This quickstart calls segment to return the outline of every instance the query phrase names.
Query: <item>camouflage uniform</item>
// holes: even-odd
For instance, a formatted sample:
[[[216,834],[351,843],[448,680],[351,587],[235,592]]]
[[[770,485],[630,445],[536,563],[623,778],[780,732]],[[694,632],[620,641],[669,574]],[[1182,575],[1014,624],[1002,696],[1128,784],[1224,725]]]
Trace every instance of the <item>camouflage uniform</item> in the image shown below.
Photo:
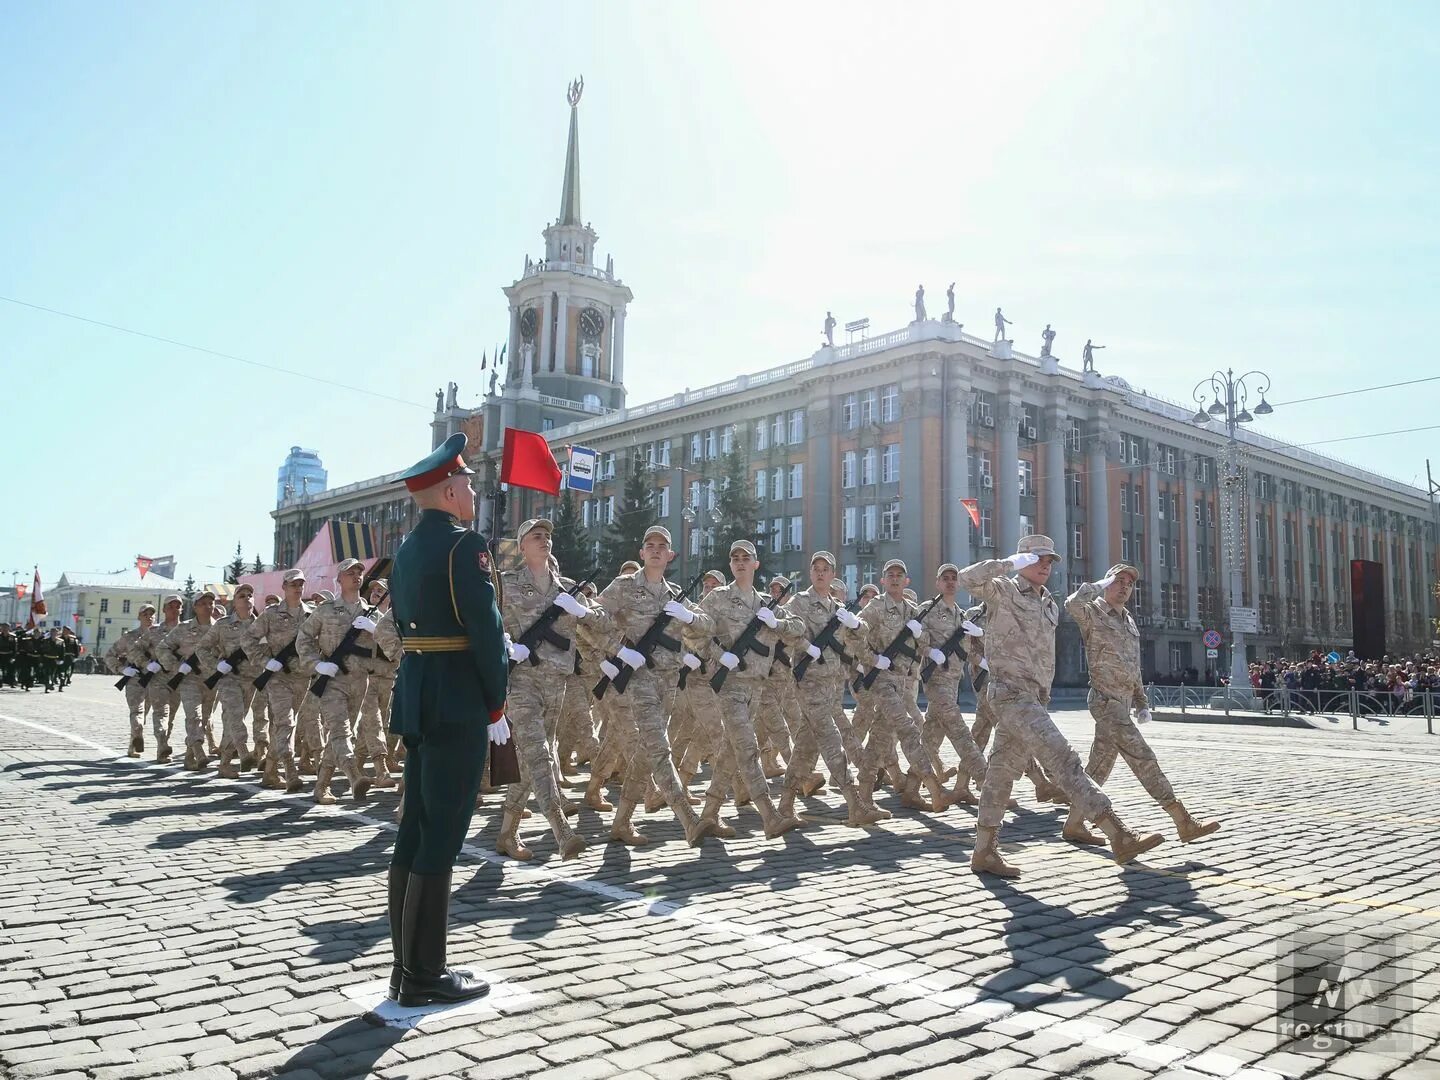
[[[387,736],[395,678],[403,652],[403,646],[390,611],[386,611],[378,619],[375,633],[375,656],[366,663],[369,679],[361,709],[356,738],[357,754],[367,756],[374,763],[375,787],[386,788],[397,786],[391,774],[394,764],[390,759],[390,746]]]
[[[185,735],[187,747],[186,765],[194,771],[203,770],[208,762],[206,743],[213,743],[213,734],[210,729],[210,718],[215,702],[215,691],[206,688],[203,683],[204,672],[191,664],[192,670],[184,674],[177,688],[181,707],[184,713]],[[157,658],[164,670],[151,681],[168,684],[168,678],[180,673],[180,668],[195,652],[201,640],[211,627],[193,618],[180,623],[166,635],[159,647]]]
[[[246,648],[249,630],[256,618],[253,612],[243,621],[233,612],[212,625],[196,647],[198,655],[207,670],[219,671],[219,663],[226,660],[238,649],[245,651],[246,657],[228,674],[223,675],[214,688],[221,710],[222,733],[218,771],[221,776],[238,779],[239,773],[231,764],[232,757],[240,758],[240,770],[254,767],[255,759],[249,752],[246,720],[257,693],[252,681],[263,665]]]
[[[368,684],[366,663],[373,658],[374,638],[370,632],[362,632],[355,638],[352,654],[335,659],[341,671],[329,680],[325,693],[319,698],[319,713],[325,730],[325,749],[317,773],[315,801],[329,802],[328,783],[338,771],[350,781],[352,798],[362,799],[371,782],[359,769],[353,754],[352,729],[358,718]],[[356,617],[374,618],[375,612],[358,599],[352,602],[336,597],[317,606],[301,627],[297,639],[298,658],[302,669],[313,672],[316,664],[329,659],[347,635]]]
[[[301,788],[292,739],[297,711],[308,694],[309,677],[296,655],[279,672],[272,672],[264,691],[268,700],[270,726],[264,784],[268,787],[280,787],[278,771],[283,767],[286,775],[285,788],[293,793]],[[303,601],[293,609],[282,602],[268,606],[249,627],[246,645],[247,654],[259,657],[262,665],[274,659],[295,641],[302,626],[311,613],[312,607]]]
[[[756,734],[761,753],[762,766],[767,776],[784,775],[784,767],[778,762],[781,756],[788,762],[793,752],[793,740],[803,724],[790,665],[775,657],[772,661],[769,674],[761,687],[761,701],[756,717]]]
[[[987,691],[977,690],[976,714],[971,733],[977,748],[984,753],[995,725],[995,710]],[[1031,756],[1027,760],[1023,774],[1034,784],[1037,801],[1068,801],[1062,790],[1047,777],[1035,758]],[[980,685],[982,672],[988,672],[985,657],[985,637],[968,639],[967,648],[972,685]],[[962,764],[959,769],[954,790],[957,797],[965,800],[970,798],[969,787],[971,778]],[[978,605],[967,610],[965,615],[973,622],[983,626],[984,606]],[[977,778],[977,786],[983,785],[983,778]]]
[[[157,623],[146,629],[139,630],[129,643],[123,658],[143,675],[150,674],[150,681],[144,688],[157,747],[157,763],[170,761],[171,753],[169,741],[175,716],[179,709],[179,693],[170,689],[160,656],[161,646],[167,634],[178,626],[178,622],[174,624]]]
[[[105,658],[113,670],[119,672],[122,668],[129,667],[136,671],[137,675],[130,677],[123,688],[128,709],[130,732],[130,743],[127,756],[136,757],[144,751],[144,714],[147,710],[147,687],[140,685],[139,675],[140,669],[133,667],[127,657],[130,647],[141,632],[140,626],[123,632],[106,652]]]
[[[592,717],[592,688],[597,678],[594,665],[581,650],[576,649],[573,673],[566,676],[566,688],[560,723],[557,732],[557,758],[562,770],[566,771],[573,752],[577,764],[593,762],[599,749]]]
[[[966,664],[953,651],[942,665],[936,666],[926,686],[927,706],[922,732],[923,741],[932,754],[936,755],[947,737],[959,758],[959,767],[962,772],[982,783],[987,766],[986,759],[965,723],[958,702],[958,696]],[[928,614],[925,622],[932,647],[937,649],[960,628],[966,617],[964,609],[941,599]],[[962,639],[961,648],[967,651],[979,637],[967,635]],[[930,658],[922,650],[922,662]]]

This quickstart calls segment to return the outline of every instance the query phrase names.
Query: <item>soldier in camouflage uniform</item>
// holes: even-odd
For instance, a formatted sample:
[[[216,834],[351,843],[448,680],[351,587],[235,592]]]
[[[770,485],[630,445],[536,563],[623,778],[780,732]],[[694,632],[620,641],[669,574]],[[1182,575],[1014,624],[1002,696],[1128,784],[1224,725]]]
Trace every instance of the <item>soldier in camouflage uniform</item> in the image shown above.
[[[1020,870],[1003,862],[996,843],[1013,783],[1021,774],[1029,755],[1037,758],[1087,819],[1096,821],[1109,839],[1117,863],[1125,863],[1162,842],[1158,833],[1142,839],[1128,830],[1113,812],[1109,801],[1081,767],[1077,754],[1056,728],[1047,711],[1054,671],[1054,638],[1060,609],[1045,586],[1053,563],[1060,559],[1048,537],[1033,534],[1020,540],[1017,554],[1005,560],[984,560],[960,571],[959,583],[985,604],[987,656],[992,668],[987,690],[996,709],[996,740],[982,790],[971,870],[1006,877],[1019,877]]]
[[[1116,564],[1099,583],[1082,583],[1066,601],[1066,609],[1078,625],[1086,652],[1091,687],[1088,703],[1097,728],[1085,772],[1102,787],[1113,767],[1117,754],[1123,756],[1142,786],[1174,820],[1180,841],[1187,843],[1218,831],[1220,822],[1198,823],[1179,801],[1137,724],[1150,721],[1150,707],[1141,678],[1139,629],[1126,607],[1138,578],[1138,568],[1128,564]],[[1104,841],[1088,832],[1079,807],[1072,809],[1061,835],[1077,843],[1098,844]]]
[[[711,648],[713,643],[710,635],[694,633],[693,625],[683,628],[681,638],[684,649],[681,659],[683,685],[677,684],[672,722],[672,740],[677,773],[686,790],[704,761],[716,759],[724,732],[708,680],[714,669]],[[702,598],[726,582],[724,574],[712,569],[701,579]]]
[[[129,665],[150,678],[145,690],[152,728],[156,741],[156,763],[168,763],[171,759],[170,737],[173,723],[180,707],[178,692],[170,689],[158,657],[165,637],[179,625],[183,600],[177,595],[171,594],[162,601],[163,622],[143,628],[132,640],[123,658]]]
[[[924,658],[935,666],[926,686],[927,707],[921,733],[925,745],[938,761],[938,751],[947,737],[959,758],[961,773],[982,783],[986,767],[986,759],[965,723],[957,700],[966,663],[958,654],[962,649],[966,653],[983,634],[983,630],[968,619],[966,613],[956,602],[959,569],[954,563],[945,563],[937,571],[936,586],[941,598],[927,617],[926,624],[930,631],[930,644]],[[964,634],[950,652],[942,652],[942,645],[956,636],[956,630]],[[968,788],[957,783],[955,794],[962,802],[969,795]]]
[[[834,719],[835,706],[842,696],[845,677],[849,669],[846,632],[860,629],[861,619],[835,600],[830,586],[835,574],[835,556],[826,550],[814,553],[810,563],[810,587],[793,596],[782,611],[791,620],[800,622],[799,632],[786,635],[793,661],[784,673],[795,685],[796,697],[801,706],[801,718],[793,729],[794,740],[778,809],[783,816],[792,816],[796,795],[814,793],[810,774],[818,758],[823,757],[833,785],[841,790],[848,808],[847,825],[866,827],[892,816],[864,800],[846,758],[842,737]],[[835,619],[831,640],[818,646],[815,642]],[[803,674],[796,675],[803,662]]]
[[[613,811],[614,806],[605,799],[603,789],[612,777],[621,772],[635,734],[633,717],[625,709],[615,707],[619,696],[607,693],[602,697],[593,698],[594,713],[599,722],[598,748],[591,762],[591,775],[582,804],[602,812]],[[592,646],[596,657],[596,669],[601,668],[622,642],[611,624],[609,638]],[[627,561],[619,569],[619,576],[632,575],[641,570],[639,562]]]
[[[327,804],[335,801],[328,784],[337,771],[349,780],[351,797],[358,802],[365,798],[372,780],[360,771],[354,757],[351,733],[363,703],[368,681],[365,663],[374,658],[374,632],[377,626],[373,611],[359,597],[364,570],[362,561],[348,558],[339,564],[336,576],[341,595],[318,606],[301,626],[296,642],[300,667],[330,679],[318,704],[326,735],[323,757],[318,766],[313,798],[316,803]],[[337,654],[352,629],[359,631],[343,656]]]
[[[240,584],[235,590],[230,613],[214,624],[199,642],[196,651],[203,665],[221,676],[214,689],[220,706],[222,731],[218,776],[237,780],[242,772],[256,767],[256,757],[249,752],[246,721],[257,693],[252,681],[263,667],[257,656],[247,648],[250,628],[256,619],[252,602],[254,590],[250,584]],[[232,762],[239,757],[239,768]]]
[[[403,652],[403,646],[388,605],[387,582],[379,579],[372,583],[371,602],[381,614],[374,634],[376,653],[367,666],[369,680],[361,712],[357,736],[357,759],[361,752],[373,761],[375,776],[374,787],[381,789],[395,788],[397,784],[391,773],[398,764],[390,760],[390,745],[387,738],[395,678]]]
[[[614,709],[634,724],[634,734],[628,746],[620,801],[612,824],[611,839],[632,845],[648,844],[648,837],[634,829],[631,818],[651,779],[685,832],[687,843],[696,847],[713,827],[697,817],[677,776],[668,739],[668,710],[677,683],[682,649],[680,641],[684,626],[707,622],[700,609],[683,598],[681,587],[666,579],[666,570],[675,556],[667,528],[654,524],[645,531],[641,550],[642,570],[615,578],[597,597],[597,605],[604,610],[623,642],[611,660],[602,661],[601,670],[613,680],[619,673],[618,663],[633,669],[623,694],[612,686],[604,698],[616,698]],[[634,649],[657,619],[669,615],[671,645],[656,643],[647,656]]]
[[[862,747],[868,734],[869,728],[875,716],[875,698],[872,690],[856,685],[858,681],[853,676],[863,674],[862,665],[857,665],[857,670],[851,673],[852,694],[856,704],[851,722],[852,734],[856,744]],[[858,594],[858,605],[861,610],[872,600],[880,595],[880,588],[873,583],[867,583],[860,587]],[[858,769],[860,758],[858,754],[853,759]]]
[[[177,688],[184,717],[186,747],[185,766],[189,771],[202,772],[208,764],[207,743],[214,741],[210,729],[210,716],[215,702],[215,692],[204,686],[204,670],[200,667],[196,649],[213,622],[214,593],[207,590],[201,592],[193,601],[193,617],[177,625],[168,632],[158,648],[156,658],[163,670],[151,681],[167,685],[170,678],[177,674],[183,677]]]
[[[293,743],[295,716],[302,700],[307,697],[309,679],[293,648],[300,629],[313,609],[302,599],[305,583],[304,571],[290,568],[284,572],[282,586],[283,598],[275,604],[269,605],[249,627],[246,648],[247,654],[264,657],[263,666],[269,674],[264,690],[267,700],[270,725],[262,786],[272,789],[284,788],[292,794],[302,789]],[[286,775],[283,783],[279,775],[282,766]]]
[[[141,606],[138,613],[139,626],[123,632],[107,652],[105,657],[111,668],[125,676],[127,680],[123,689],[129,714],[130,740],[127,757],[139,757],[144,751],[144,721],[148,708],[148,687],[141,685],[140,679],[142,672],[130,662],[129,653],[137,638],[153,625],[156,609],[153,604],[146,603]]]
[[[762,686],[761,701],[756,717],[756,734],[761,753],[761,766],[767,779],[786,776],[786,765],[781,763],[781,756],[788,763],[792,753],[794,735],[802,724],[794,680],[790,673],[790,659],[782,644],[781,650],[772,660],[770,673]],[[777,609],[791,582],[785,575],[775,575],[767,585],[771,605]]]

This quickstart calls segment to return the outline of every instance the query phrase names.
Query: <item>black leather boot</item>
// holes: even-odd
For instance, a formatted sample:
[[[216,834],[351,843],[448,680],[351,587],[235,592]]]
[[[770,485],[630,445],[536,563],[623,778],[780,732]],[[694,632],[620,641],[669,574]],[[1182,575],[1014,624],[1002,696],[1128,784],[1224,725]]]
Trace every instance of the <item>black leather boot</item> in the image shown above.
[[[387,998],[394,1001],[399,999],[403,961],[402,936],[403,915],[410,868],[390,864],[388,871],[388,896],[387,911],[392,947],[393,959]]]
[[[464,972],[447,968],[445,964],[451,872],[434,875],[410,874],[406,888],[402,922],[403,963],[398,1003],[407,1008],[432,1004],[463,1002],[489,993],[489,985]]]

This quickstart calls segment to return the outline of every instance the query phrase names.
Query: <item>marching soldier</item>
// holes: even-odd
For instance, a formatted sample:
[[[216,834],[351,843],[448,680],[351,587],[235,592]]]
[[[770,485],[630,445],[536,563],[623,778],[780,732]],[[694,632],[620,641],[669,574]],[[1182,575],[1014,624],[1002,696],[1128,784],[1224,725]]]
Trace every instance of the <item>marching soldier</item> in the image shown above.
[[[373,634],[377,625],[372,611],[359,596],[364,574],[363,561],[351,558],[340,562],[336,576],[340,597],[321,604],[302,625],[297,638],[297,652],[301,667],[329,680],[319,696],[319,709],[325,731],[325,746],[312,798],[320,805],[336,801],[328,786],[336,771],[347,777],[351,796],[356,801],[363,801],[372,781],[360,771],[354,756],[351,732],[359,716],[369,680],[362,663],[374,656]]]
[[[1091,687],[1088,704],[1096,726],[1086,771],[1098,786],[1104,786],[1118,755],[1122,756],[1146,791],[1174,820],[1181,843],[1188,843],[1218,831],[1219,821],[1202,824],[1194,819],[1179,800],[1137,724],[1150,721],[1150,707],[1141,678],[1139,629],[1126,607],[1138,578],[1138,568],[1128,564],[1116,564],[1099,583],[1082,583],[1066,601],[1066,609],[1078,624],[1086,652]],[[1086,829],[1084,817],[1078,807],[1073,807],[1061,835],[1074,842],[1088,844],[1104,843]]]
[[[63,653],[61,659],[61,688],[71,684],[76,663],[82,651],[81,643],[71,627],[64,627],[61,631],[61,640],[63,648]]]
[[[265,656],[264,669],[268,674],[264,689],[268,705],[270,729],[262,786],[294,793],[302,788],[293,742],[297,712],[307,693],[309,679],[298,659],[298,632],[313,609],[302,598],[306,581],[303,569],[287,569],[282,576],[283,600],[267,607],[249,627],[246,644],[247,653]],[[279,776],[282,766],[285,774],[283,784]]]
[[[394,764],[390,759],[390,745],[387,736],[391,712],[394,683],[403,649],[392,613],[388,608],[388,581],[377,579],[371,583],[370,602],[379,613],[375,633],[375,655],[367,665],[369,680],[362,707],[357,736],[357,755],[362,752],[373,762],[376,788],[387,789],[397,787],[397,782],[391,774]]]
[[[139,757],[144,751],[144,721],[147,710],[148,687],[141,684],[141,670],[132,664],[129,655],[137,640],[152,626],[156,610],[153,604],[146,603],[141,606],[138,614],[139,626],[125,631],[121,635],[106,653],[106,660],[127,679],[124,690],[129,715],[130,739],[127,757]]]
[[[392,732],[404,736],[406,807],[400,821],[389,871],[388,908],[396,970],[392,974],[392,994],[403,1007],[466,1000],[486,994],[488,986],[468,973],[446,967],[446,938],[452,867],[469,830],[490,739],[503,744],[510,736],[504,713],[508,677],[503,628],[494,593],[490,556],[483,539],[460,524],[474,519],[474,492],[462,456],[467,437],[459,432],[402,476],[422,515],[397,552],[392,573],[392,612],[404,646],[392,709]]]
[[[790,673],[790,659],[783,646],[772,659],[771,669],[762,689],[761,703],[756,718],[756,736],[760,747],[762,769],[767,779],[786,776],[786,767],[780,760],[782,754],[787,764],[792,754],[792,738],[803,722],[799,714],[800,707],[796,697],[794,680]],[[778,609],[791,583],[786,575],[776,575],[766,584],[772,607]]]
[[[64,684],[62,667],[65,651],[60,630],[57,626],[41,639],[38,651],[41,663],[41,670],[45,686],[45,692],[49,693],[53,689],[64,692]]]
[[[254,590],[250,584],[240,584],[235,589],[230,613],[215,623],[199,642],[196,651],[203,665],[220,677],[215,682],[215,694],[220,705],[222,731],[218,776],[238,780],[241,772],[253,769],[257,760],[248,747],[246,724],[256,692],[252,680],[261,668],[246,647],[251,628],[256,619],[252,601]],[[239,757],[238,769],[231,761]]]
[[[1123,864],[1163,842],[1157,833],[1142,839],[1128,830],[1113,812],[1110,802],[1080,766],[1078,755],[1056,728],[1047,711],[1054,671],[1054,637],[1060,610],[1045,585],[1057,556],[1050,538],[1034,534],[1020,540],[1017,554],[1005,560],[984,560],[959,572],[960,585],[985,603],[987,654],[992,670],[987,690],[996,709],[996,741],[982,789],[972,871],[1016,878],[1021,871],[1003,861],[996,845],[1013,782],[1021,775],[1028,757],[1035,756],[1086,818],[1096,822],[1109,839],[1116,862]]]
[[[927,617],[931,644],[925,656],[932,668],[926,685],[927,707],[921,736],[927,748],[938,759],[938,751],[947,737],[958,756],[960,772],[982,784],[987,762],[965,723],[958,702],[959,689],[964,676],[966,649],[983,635],[981,628],[969,620],[957,601],[959,567],[947,562],[937,570],[936,588],[941,597]],[[955,793],[963,802],[969,795],[968,788],[957,783]]]
[[[679,673],[672,715],[672,741],[678,776],[685,791],[705,760],[714,760],[724,735],[717,708],[713,707],[713,695],[708,680],[714,669],[711,654],[712,638],[707,634],[697,634],[690,625],[683,629],[681,639],[685,649],[681,657],[682,669]],[[715,588],[726,583],[723,573],[712,569],[701,579],[702,598]],[[722,830],[714,834],[726,838]],[[712,707],[705,707],[708,699]]]
[[[873,692],[861,684],[857,679],[851,683],[856,706],[851,720],[852,736],[857,747],[863,746],[875,714],[875,701]],[[873,583],[866,583],[860,587],[857,598],[859,610],[863,610],[867,604],[880,595],[880,588]],[[858,769],[860,758],[858,749],[853,759]],[[863,666],[857,665],[856,674],[863,674]]]
[[[165,638],[180,625],[180,614],[183,604],[181,597],[171,594],[162,601],[162,622],[144,628],[133,639],[124,657],[128,664],[150,680],[145,688],[153,733],[156,741],[156,763],[168,763],[172,756],[170,741],[174,720],[180,709],[179,691],[170,689],[159,658]]]
[[[208,729],[216,692],[205,687],[196,648],[213,623],[214,593],[205,589],[194,599],[192,619],[181,622],[168,632],[158,648],[156,659],[163,670],[151,681],[169,684],[166,677],[181,676],[177,687],[180,705],[184,712],[186,747],[185,766],[189,771],[202,772],[208,764],[207,743],[214,740]]]
[[[591,775],[582,804],[602,812],[612,811],[615,807],[604,798],[603,788],[617,771],[622,772],[635,736],[633,715],[617,704],[620,695],[607,694],[594,700],[595,712],[600,718],[599,749],[591,764]],[[619,671],[603,657],[611,655],[622,644],[611,625],[611,640],[604,645],[595,646],[596,655],[602,657],[596,665],[607,678],[611,677],[611,670]],[[619,569],[618,576],[634,575],[642,568],[638,562],[626,560]]]
[[[16,687],[16,667],[19,653],[18,640],[8,623],[0,623],[0,684]]]

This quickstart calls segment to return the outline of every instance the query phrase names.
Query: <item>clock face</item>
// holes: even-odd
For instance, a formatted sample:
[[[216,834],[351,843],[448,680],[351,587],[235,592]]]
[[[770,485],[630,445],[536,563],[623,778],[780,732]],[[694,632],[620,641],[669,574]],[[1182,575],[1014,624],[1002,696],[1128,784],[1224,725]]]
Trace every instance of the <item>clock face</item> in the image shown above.
[[[535,308],[526,308],[520,316],[520,327],[522,338],[527,342],[533,341],[536,335],[538,320]]]
[[[604,328],[604,319],[600,312],[592,307],[582,311],[579,320],[580,334],[587,340],[598,340]]]

